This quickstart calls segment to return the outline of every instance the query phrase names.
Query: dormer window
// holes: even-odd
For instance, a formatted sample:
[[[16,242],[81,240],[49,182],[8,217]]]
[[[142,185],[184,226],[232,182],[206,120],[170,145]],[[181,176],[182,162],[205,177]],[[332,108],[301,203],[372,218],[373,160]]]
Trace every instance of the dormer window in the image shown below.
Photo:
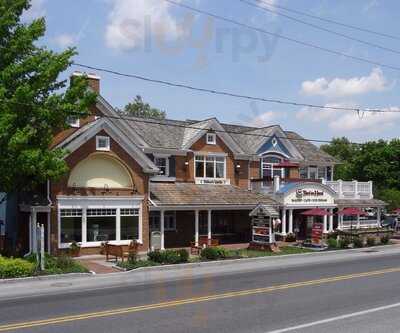
[[[110,138],[106,136],[96,136],[96,150],[101,151],[110,151]]]
[[[72,116],[67,118],[67,122],[71,128],[72,127],[75,128],[79,128],[80,126],[80,119],[77,117]]]
[[[159,168],[161,177],[162,176],[164,176],[168,177],[169,175],[169,168],[168,157],[162,156],[155,156],[154,161],[155,165]]]
[[[216,134],[214,133],[207,133],[206,138],[206,143],[209,144],[215,145],[216,143]]]

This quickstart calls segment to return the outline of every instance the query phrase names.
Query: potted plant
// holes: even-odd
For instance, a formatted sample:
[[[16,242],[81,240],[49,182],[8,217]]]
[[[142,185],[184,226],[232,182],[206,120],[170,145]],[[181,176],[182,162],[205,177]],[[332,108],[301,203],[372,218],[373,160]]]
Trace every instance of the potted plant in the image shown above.
[[[80,251],[81,247],[80,244],[74,241],[75,242],[72,242],[69,248],[69,254],[73,257],[78,257],[80,255]]]

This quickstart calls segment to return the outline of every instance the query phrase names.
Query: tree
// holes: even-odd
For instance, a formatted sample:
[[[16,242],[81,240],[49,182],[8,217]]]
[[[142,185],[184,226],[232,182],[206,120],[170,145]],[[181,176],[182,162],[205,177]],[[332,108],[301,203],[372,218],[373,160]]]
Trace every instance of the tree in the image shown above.
[[[121,112],[122,113],[127,115],[132,116],[143,118],[161,119],[165,119],[166,115],[166,112],[152,107],[147,103],[143,102],[141,95],[137,95],[132,103],[128,103]]]
[[[341,138],[333,138],[330,144],[321,145],[321,149],[332,156],[336,157],[341,163],[335,167],[335,171],[334,174],[336,179],[349,180],[353,180],[353,159],[359,151],[359,147],[356,145],[351,143],[345,136]]]
[[[48,179],[56,179],[66,172],[67,168],[63,158],[67,152],[59,149],[49,149],[54,133],[68,126],[66,122],[70,116],[82,117],[88,114],[88,107],[95,101],[96,95],[87,89],[87,81],[84,77],[75,79],[71,86],[67,88],[67,81],[59,79],[59,75],[71,65],[73,57],[76,53],[74,48],[70,48],[63,52],[57,53],[37,45],[38,40],[45,35],[46,26],[43,18],[35,20],[30,23],[22,23],[21,18],[23,11],[30,8],[30,0],[0,0],[0,182],[0,192],[9,192],[34,189],[38,185],[43,184]]]

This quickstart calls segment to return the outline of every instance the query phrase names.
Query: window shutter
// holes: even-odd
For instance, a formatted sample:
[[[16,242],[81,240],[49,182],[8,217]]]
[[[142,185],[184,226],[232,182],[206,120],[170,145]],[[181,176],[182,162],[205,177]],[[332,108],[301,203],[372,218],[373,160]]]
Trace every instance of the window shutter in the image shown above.
[[[176,177],[176,160],[175,156],[170,156],[168,160],[169,160],[169,177]]]

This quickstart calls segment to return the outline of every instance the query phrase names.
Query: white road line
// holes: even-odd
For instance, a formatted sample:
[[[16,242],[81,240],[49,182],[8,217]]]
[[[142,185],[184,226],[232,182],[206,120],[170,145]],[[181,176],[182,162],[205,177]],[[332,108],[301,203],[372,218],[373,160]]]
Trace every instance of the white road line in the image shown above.
[[[307,328],[332,322],[341,320],[355,317],[364,315],[381,311],[398,307],[400,307],[400,302],[393,304],[374,308],[362,311],[352,313],[334,317],[312,322],[299,325],[271,331],[265,332],[268,333],[281,333],[293,331],[301,329]]]

